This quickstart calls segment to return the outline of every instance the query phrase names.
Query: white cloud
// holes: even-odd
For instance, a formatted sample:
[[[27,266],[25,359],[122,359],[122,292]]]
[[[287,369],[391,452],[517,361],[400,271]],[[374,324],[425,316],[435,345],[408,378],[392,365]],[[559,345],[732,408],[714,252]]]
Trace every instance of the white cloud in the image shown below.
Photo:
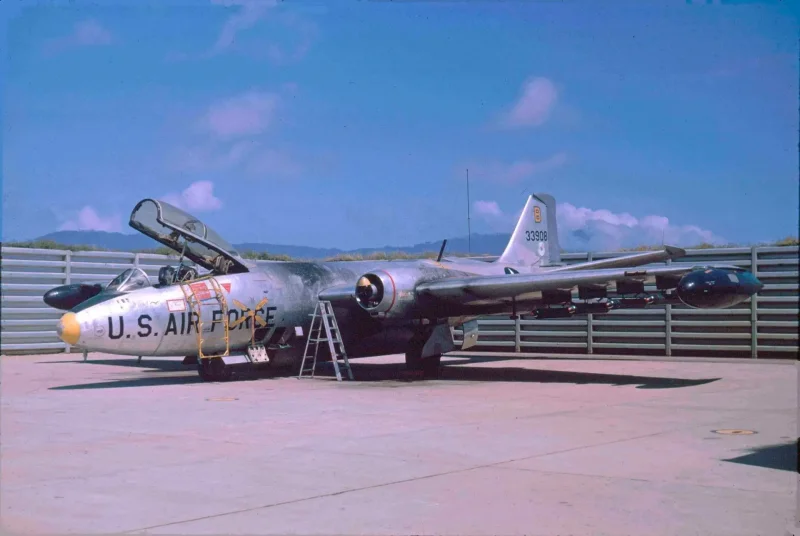
[[[703,229],[695,225],[676,225],[671,223],[667,217],[658,215],[649,215],[639,219],[628,213],[615,213],[605,209],[591,209],[583,207],[577,207],[569,203],[558,203],[557,207],[558,233],[561,247],[569,250],[580,251],[609,251],[645,245],[658,245],[663,244],[685,247],[697,245],[704,242],[718,244],[724,244],[725,240],[711,231]],[[502,211],[495,201],[481,201],[480,209],[475,203],[476,212],[493,230],[510,232],[518,220],[520,212],[512,215]]]
[[[285,44],[273,43],[269,44],[266,48],[268,58],[275,64],[284,65],[290,63],[299,61],[305,57],[310,50],[317,36],[317,26],[312,22],[301,18],[293,14],[287,14],[282,20],[283,24],[291,30],[292,35],[295,39],[294,48]]]
[[[211,0],[212,4],[224,7],[229,13],[213,45],[203,52],[191,53],[174,50],[166,54],[165,61],[172,62],[207,59],[218,55],[235,51],[256,60],[268,59],[275,64],[285,64],[301,60],[311,48],[318,34],[316,24],[309,20],[298,15],[298,9],[291,12],[280,12],[279,8],[280,0]],[[321,13],[319,9],[303,7],[301,11],[308,13]]]
[[[72,39],[75,44],[86,46],[95,45],[103,45],[112,43],[113,39],[110,31],[105,28],[97,20],[87,20],[75,24]]]
[[[213,52],[219,52],[231,46],[235,41],[237,34],[242,31],[251,28],[264,18],[269,10],[277,5],[277,0],[212,0],[213,4],[221,5],[227,7],[237,6],[240,8],[236,12],[227,19],[213,48]]]
[[[75,219],[68,220],[59,227],[59,230],[88,231],[92,230],[95,231],[120,232],[122,227],[121,222],[121,217],[117,214],[102,218],[92,206],[84,206],[78,213]]]
[[[303,166],[290,155],[283,151],[274,149],[264,149],[266,150],[255,152],[245,167],[248,173],[260,176],[281,176],[286,177],[299,175],[302,172]]]
[[[559,152],[543,160],[536,161],[528,159],[518,160],[510,163],[492,162],[485,165],[469,165],[470,177],[481,178],[500,183],[507,184],[513,184],[527,179],[535,175],[556,169],[564,165],[567,161],[567,156],[565,152]]]
[[[516,220],[509,214],[505,214],[500,208],[496,201],[488,201],[480,200],[473,203],[473,209],[478,218],[482,220],[489,226],[492,231],[499,232],[505,232],[513,228]]]
[[[257,135],[262,133],[268,129],[273,120],[275,111],[279,103],[279,96],[274,93],[253,90],[216,103],[211,106],[205,116],[203,122],[204,127],[220,138],[226,138]]]
[[[496,201],[476,201],[474,204],[475,211],[480,215],[493,217],[502,215],[502,211],[500,210],[499,206]]]
[[[559,203],[557,208],[559,231],[563,247],[588,250],[614,250],[625,247],[634,247],[644,245],[660,245],[693,246],[704,242],[719,244],[726,243],[723,238],[710,231],[695,225],[673,225],[667,217],[659,215],[649,215],[641,218],[637,218],[628,213],[615,213],[604,209],[594,210],[583,207],[579,208],[569,203]]]
[[[552,109],[558,100],[558,93],[552,81],[543,77],[537,77],[527,80],[524,84],[520,95],[514,106],[507,112],[503,114],[500,120],[500,125],[507,128],[516,128],[542,125],[548,118]]]
[[[93,19],[88,19],[74,23],[72,32],[67,36],[50,40],[44,44],[45,52],[52,53],[71,47],[98,46],[108,45],[114,42],[113,34],[99,22]]]
[[[176,171],[193,173],[228,172],[235,170],[239,173],[257,177],[297,176],[310,165],[319,165],[314,161],[301,161],[291,149],[283,148],[273,141],[272,129],[276,119],[276,112],[286,95],[290,97],[298,91],[297,83],[287,82],[274,92],[251,90],[212,103],[194,122],[195,130],[192,136],[174,150],[171,156],[171,166]]]
[[[213,183],[210,181],[198,181],[193,183],[179,194],[175,193],[168,194],[161,197],[162,200],[184,210],[198,212],[216,210],[222,208],[222,201],[213,195]]]
[[[628,213],[615,214],[605,209],[594,210],[582,207],[578,208],[568,203],[563,203],[557,205],[557,212],[560,225],[562,221],[566,228],[571,229],[579,229],[584,227],[591,222],[598,222],[607,223],[614,226],[625,226],[631,228],[638,224],[638,220]],[[659,217],[651,216],[647,218],[657,218]]]
[[[200,145],[192,147],[182,147],[177,150],[174,164],[176,169],[180,171],[196,172],[226,171],[239,165],[258,148],[259,144],[253,140],[241,140],[223,148],[210,144]]]
[[[288,152],[282,149],[265,147],[261,141],[253,139],[243,139],[228,145],[211,143],[192,147],[184,147],[179,149],[174,157],[173,166],[176,171],[192,173],[227,172],[234,170],[241,174],[258,178],[275,177],[293,177],[302,173],[305,167],[298,159]]]

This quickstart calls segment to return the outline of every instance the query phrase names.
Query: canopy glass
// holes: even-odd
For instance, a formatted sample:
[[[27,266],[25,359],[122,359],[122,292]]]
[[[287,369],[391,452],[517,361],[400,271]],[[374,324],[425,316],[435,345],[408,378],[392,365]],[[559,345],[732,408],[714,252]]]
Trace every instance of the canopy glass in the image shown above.
[[[130,217],[130,226],[192,260],[200,266],[217,273],[235,273],[248,271],[239,254],[232,245],[220,237],[217,233],[195,217],[172,205],[161,200],[145,199],[137,204]]]

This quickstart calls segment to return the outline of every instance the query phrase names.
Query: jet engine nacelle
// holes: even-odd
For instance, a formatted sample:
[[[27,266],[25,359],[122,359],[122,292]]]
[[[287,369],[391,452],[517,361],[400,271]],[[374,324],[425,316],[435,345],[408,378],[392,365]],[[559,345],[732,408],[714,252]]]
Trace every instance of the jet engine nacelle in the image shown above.
[[[380,316],[403,317],[415,300],[414,286],[419,282],[419,273],[414,271],[406,271],[401,268],[396,270],[377,270],[364,274],[358,278],[355,290],[355,298],[358,304],[372,315]]]
[[[677,285],[676,293],[681,302],[693,308],[727,308],[745,301],[763,288],[763,284],[751,273],[746,271],[737,271],[719,268],[696,269],[683,276]]]

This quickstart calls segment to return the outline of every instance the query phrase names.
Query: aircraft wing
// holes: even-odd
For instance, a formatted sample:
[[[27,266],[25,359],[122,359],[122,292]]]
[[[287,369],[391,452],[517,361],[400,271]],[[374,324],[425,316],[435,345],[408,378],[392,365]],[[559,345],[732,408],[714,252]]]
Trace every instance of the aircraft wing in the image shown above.
[[[571,271],[614,268],[623,268],[643,265],[677,259],[686,255],[686,250],[672,246],[665,246],[660,250],[656,250],[643,252],[597,260],[566,265],[548,270],[549,271]]]
[[[679,277],[693,270],[706,267],[690,263],[675,263],[667,265],[650,267],[629,268],[587,269],[575,271],[561,271],[491,276],[480,276],[446,279],[423,283],[416,287],[418,295],[428,297],[441,302],[467,304],[474,301],[523,299],[536,292],[558,290],[562,291],[571,290],[579,286],[599,285],[622,281],[642,281],[646,284],[654,282],[657,277]],[[715,265],[714,268],[722,268],[742,272],[742,268],[730,265]]]

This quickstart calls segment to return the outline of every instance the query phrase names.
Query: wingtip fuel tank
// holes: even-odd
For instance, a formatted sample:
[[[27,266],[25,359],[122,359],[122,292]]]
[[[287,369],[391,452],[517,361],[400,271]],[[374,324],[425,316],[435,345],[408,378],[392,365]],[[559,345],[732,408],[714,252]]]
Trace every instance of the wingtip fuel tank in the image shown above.
[[[704,269],[697,269],[688,273],[681,278],[676,289],[677,296],[685,304],[694,308],[728,308],[743,302],[762,290],[764,284],[750,272],[743,270],[739,271],[719,268],[708,268]]]

